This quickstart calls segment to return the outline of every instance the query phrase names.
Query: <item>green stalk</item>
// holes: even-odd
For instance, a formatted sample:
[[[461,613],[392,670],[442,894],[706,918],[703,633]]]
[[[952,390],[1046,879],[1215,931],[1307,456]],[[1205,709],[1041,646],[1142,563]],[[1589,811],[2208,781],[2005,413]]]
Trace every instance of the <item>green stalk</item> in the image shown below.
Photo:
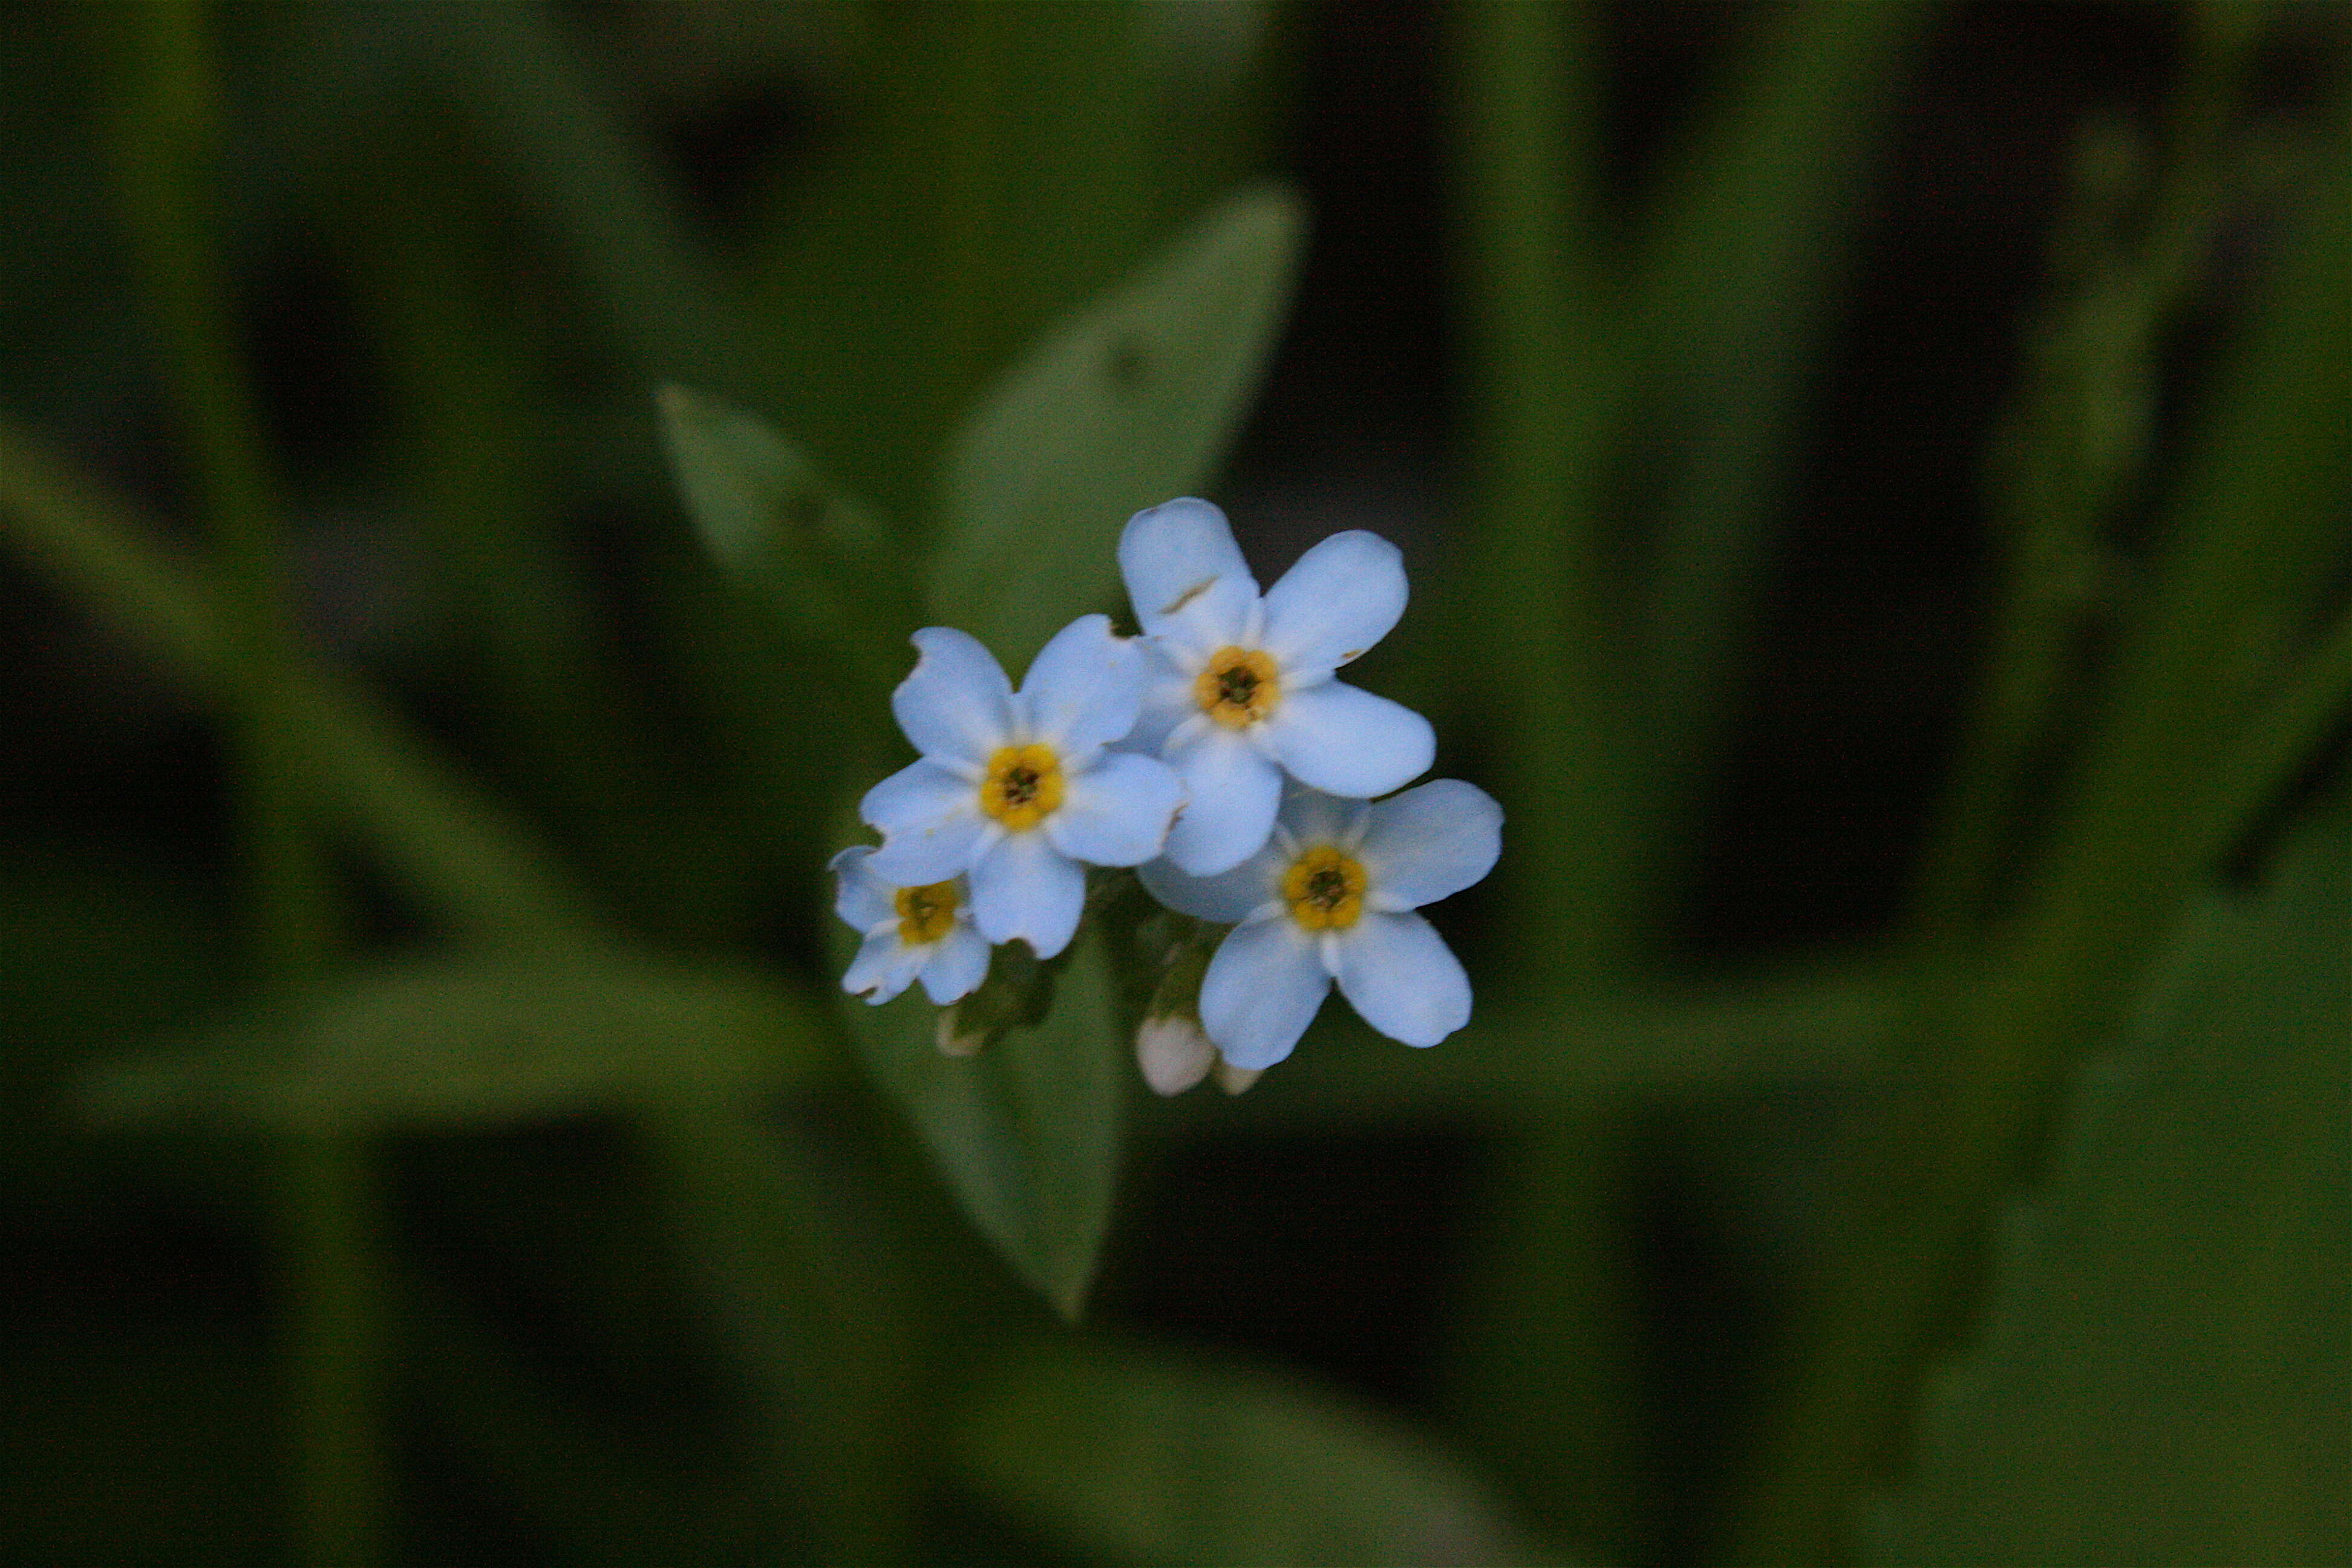
[[[929,16],[922,35],[940,93],[937,146],[938,217],[932,279],[935,326],[934,376],[943,413],[967,405],[1006,344],[1005,308],[1012,259],[1000,242],[1012,217],[1003,130],[1013,26],[1017,19],[1009,5],[949,5]]]
[[[1482,0],[1460,11],[1453,50],[1465,201],[1462,222],[1473,365],[1479,600],[1466,631],[1484,641],[1475,667],[1491,673],[1505,742],[1497,782],[1511,827],[1502,874],[1516,884],[1507,965],[1526,1005],[1548,1009],[1620,977],[1628,964],[1628,848],[1620,719],[1607,695],[1622,688],[1602,603],[1601,479],[1619,386],[1594,250],[1595,38],[1590,6]],[[1629,1331],[1609,1237],[1622,1210],[1615,1178],[1622,1150],[1612,1100],[1578,1098],[1510,1147],[1483,1232],[1496,1237],[1451,1378],[1465,1424],[1543,1520],[1587,1550],[1620,1555],[1630,1510],[1624,1340]]]
[[[227,267],[212,204],[221,142],[219,95],[203,11],[195,0],[147,0],[126,16],[125,89],[116,150],[123,205],[144,290],[154,311],[215,544],[237,840],[249,890],[250,947],[258,984],[287,993],[315,984],[330,959],[333,940],[328,873],[308,804],[314,793],[284,689],[291,646],[280,545],[280,487],[268,464],[247,370],[235,344]],[[369,1252],[368,1155],[354,1140],[321,1134],[292,1136],[280,1150],[278,1195],[289,1259],[289,1353],[300,1549],[305,1562],[358,1567],[382,1561],[385,1485],[377,1426],[381,1367],[378,1290]]]
[[[1584,6],[1481,2],[1460,11],[1454,57],[1465,205],[1463,220],[1477,474],[1480,602],[1468,627],[1485,644],[1474,667],[1489,672],[1506,740],[1498,782],[1511,827],[1503,876],[1519,880],[1507,968],[1524,983],[1551,991],[1590,986],[1622,965],[1628,901],[1622,885],[1627,864],[1619,730],[1607,694],[1620,689],[1603,616],[1599,507],[1603,450],[1615,398],[1616,362],[1603,330],[1601,287],[1591,256],[1593,100],[1591,26]]]
[[[595,923],[543,846],[435,756],[428,743],[373,693],[343,674],[296,655],[282,669],[278,692],[293,744],[335,828],[367,845],[392,879],[429,911],[476,941],[507,947],[593,941]],[[0,523],[33,565],[204,698],[226,704],[233,689],[231,623],[219,594],[157,543],[158,526],[48,453],[26,434],[0,418]]]
[[[2326,696],[2324,663],[2306,695],[2300,673],[2265,666],[2287,621],[2343,562],[2340,500],[2352,470],[2341,436],[2352,404],[2352,319],[2340,278],[2352,226],[2345,180],[2330,174],[2220,398],[2212,424],[2168,510],[2168,542],[2116,657],[2116,676],[2068,787],[2042,872],[1966,985],[1930,974],[1909,1030],[1909,1075],[1889,1098],[1893,1110],[1854,1167],[1855,1240],[1822,1283],[1797,1355],[1791,1405],[1765,1454],[1760,1486],[1727,1559],[1738,1563],[1837,1563],[1851,1553],[1855,1508],[1894,1473],[1925,1370],[1966,1312],[1986,1238],[2031,1159],[2032,1140],[2071,1067],[2111,1033],[2151,955],[2235,831],[2221,816],[2252,772],[2282,768],[2305,742],[2268,728],[2273,719],[2291,729]]]
[[[2074,284],[2040,332],[2026,382],[1996,447],[1990,508],[2011,545],[1993,640],[1952,780],[1923,858],[1909,919],[1917,940],[1951,956],[1980,936],[2033,759],[2059,710],[2073,647],[2102,584],[2104,536],[2119,507],[2145,477],[2163,340],[2191,300],[2220,213],[2216,154],[2244,63],[2241,38],[2194,71],[2175,116],[2174,151],[2139,246],[2118,257],[2114,231],[2132,202],[2125,150],[2091,138],[2078,150],[2074,210],[2062,218],[2052,268]]]

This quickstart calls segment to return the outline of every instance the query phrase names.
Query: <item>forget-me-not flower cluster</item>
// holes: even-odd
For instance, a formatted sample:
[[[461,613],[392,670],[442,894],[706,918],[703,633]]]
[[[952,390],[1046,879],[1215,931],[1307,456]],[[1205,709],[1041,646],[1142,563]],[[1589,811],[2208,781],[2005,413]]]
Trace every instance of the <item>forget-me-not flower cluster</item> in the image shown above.
[[[1217,946],[1198,988],[1139,1034],[1139,1055],[1152,1088],[1172,1093],[1204,1077],[1215,1054],[1231,1088],[1288,1055],[1334,984],[1373,1028],[1412,1046],[1431,1046],[1467,1022],[1472,998],[1462,967],[1416,909],[1478,881],[1499,856],[1500,808],[1473,784],[1444,779],[1391,795],[1431,765],[1434,735],[1420,714],[1334,678],[1395,626],[1408,599],[1401,556],[1391,543],[1359,530],[1324,539],[1263,593],[1214,505],[1185,498],[1137,513],[1118,541],[1118,560],[1141,636],[1123,638],[1100,614],[1073,620],[1039,652],[1017,689],[978,640],[949,627],[917,632],[918,665],[892,696],[894,715],[920,756],[866,793],[860,816],[884,840],[835,857],[839,915],[864,937],[844,987],[878,1005],[919,981],[935,1004],[951,1005],[983,984],[992,945],[1022,941],[1042,960],[1066,949],[1087,912],[1087,867],[1137,868],[1145,889],[1179,913],[1233,927]]]

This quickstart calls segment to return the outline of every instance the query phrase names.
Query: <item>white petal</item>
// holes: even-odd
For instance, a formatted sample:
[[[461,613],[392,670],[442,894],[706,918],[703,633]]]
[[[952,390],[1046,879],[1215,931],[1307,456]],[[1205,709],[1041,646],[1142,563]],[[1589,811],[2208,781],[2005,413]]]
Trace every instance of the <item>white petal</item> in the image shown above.
[[[925,950],[908,947],[900,941],[895,930],[887,929],[868,935],[843,977],[844,989],[877,1005],[898,996],[912,982],[925,957]]]
[[[1350,662],[1377,643],[1395,626],[1407,603],[1407,584],[1400,551],[1387,541],[1360,529],[1332,535],[1308,550],[1265,595],[1265,647],[1291,677],[1325,672]]]
[[[1239,923],[1275,903],[1278,896],[1276,880],[1283,868],[1282,858],[1271,844],[1233,868],[1206,878],[1189,875],[1166,858],[1150,861],[1138,868],[1138,876],[1147,889],[1161,903],[1182,913],[1219,923]]]
[[[1400,787],[1430,766],[1434,755],[1434,732],[1426,720],[1401,704],[1337,681],[1286,693],[1277,709],[1260,724],[1265,742],[1286,770],[1302,782],[1329,794],[1360,798],[1386,794]]]
[[[1104,866],[1129,867],[1160,855],[1171,822],[1185,797],[1185,787],[1173,770],[1158,760],[1124,752],[1103,753],[1095,765],[1066,776],[1065,802],[1042,825],[1056,847],[1076,860]]]
[[[1203,1026],[1225,1060],[1238,1068],[1261,1070],[1287,1057],[1327,996],[1332,981],[1318,960],[1313,942],[1286,917],[1273,916],[1243,923],[1226,937],[1212,959],[1203,981],[1200,1008]]]
[[[828,864],[837,876],[836,914],[847,924],[861,931],[895,914],[895,888],[875,877],[866,864],[875,850],[870,846],[855,846],[840,851]]]
[[[1135,725],[1146,675],[1141,654],[1135,645],[1114,635],[1108,616],[1085,616],[1059,631],[1038,654],[1026,673],[1021,691],[1034,736],[1065,752],[1087,752],[1123,739]]]
[[[960,919],[940,940],[929,945],[919,974],[926,993],[934,1003],[943,1006],[972,992],[985,977],[992,954],[989,945],[967,921]]]
[[[994,943],[1024,939],[1040,958],[1053,957],[1067,945],[1075,932],[1084,906],[1085,882],[1083,868],[1055,847],[1043,831],[1007,834],[983,854],[971,873],[973,921],[982,937]]]
[[[1370,896],[1377,907],[1392,910],[1412,909],[1444,899],[1481,880],[1492,868],[1499,856],[1502,809],[1485,791],[1461,780],[1440,779],[1371,804],[1359,854],[1367,869]]]
[[[901,729],[922,754],[976,769],[984,765],[990,753],[1009,739],[1013,713],[1010,683],[993,656],[971,635],[950,627],[928,627],[914,633],[911,641],[921,653],[916,667],[893,692],[892,707]]]
[[[897,887],[933,884],[967,870],[982,847],[988,825],[979,813],[976,789],[971,784],[926,758],[910,764],[870,789],[860,804],[861,819],[885,835],[886,843],[865,863],[868,874]]]
[[[1208,724],[1187,743],[1180,738],[1168,759],[1182,778],[1188,799],[1169,835],[1165,854],[1182,869],[1196,876],[1212,875],[1241,863],[1264,847],[1272,828],[1281,795],[1281,773],[1242,731]]]
[[[1139,626],[1147,634],[1165,637],[1200,658],[1238,638],[1249,611],[1258,603],[1258,590],[1221,510],[1209,502],[1183,497],[1134,514],[1123,531],[1117,553]]]
[[[1461,965],[1435,931],[1419,914],[1366,911],[1353,927],[1337,937],[1338,979],[1343,994],[1367,1023],[1384,1035],[1415,1047],[1431,1047],[1468,1022],[1471,1010],[1471,989]]]

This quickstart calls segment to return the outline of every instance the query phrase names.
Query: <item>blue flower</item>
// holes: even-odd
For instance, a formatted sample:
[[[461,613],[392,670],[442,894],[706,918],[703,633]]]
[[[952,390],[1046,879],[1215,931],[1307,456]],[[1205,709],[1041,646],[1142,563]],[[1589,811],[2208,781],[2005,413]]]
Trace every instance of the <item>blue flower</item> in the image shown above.
[[[1084,863],[1130,867],[1159,855],[1185,792],[1171,769],[1151,758],[1107,749],[1128,734],[1137,719],[1145,677],[1136,645],[1113,634],[1108,617],[1094,614],[1065,626],[1036,657],[1016,693],[992,656],[972,637],[951,628],[931,627],[914,634],[920,659],[893,695],[893,713],[922,757],[874,787],[861,802],[861,816],[886,838],[868,864],[874,874],[898,886],[929,885],[968,875],[973,923],[991,943],[1024,939],[1041,958],[1057,954],[1073,937],[1084,906]]]
[[[931,1001],[943,1006],[971,993],[986,974],[990,961],[990,944],[973,929],[968,886],[961,877],[929,885],[901,886],[883,880],[871,869],[872,848],[860,846],[843,850],[830,862],[839,879],[835,912],[865,938],[843,979],[844,988],[877,1005],[893,999],[919,977]]]
[[[1240,865],[1214,877],[1193,877],[1163,859],[1141,868],[1142,881],[1164,904],[1205,921],[1236,922],[1210,962],[1199,999],[1202,1024],[1227,1064],[1244,1070],[1264,1069],[1288,1056],[1335,983],[1372,1028],[1411,1046],[1430,1047],[1468,1022],[1472,999],[1466,976],[1449,948],[1416,910],[1481,880],[1499,858],[1502,810],[1487,794],[1461,780],[1439,780],[1369,805],[1297,790],[1283,802],[1265,847]]]
[[[1408,597],[1401,554],[1391,543],[1361,530],[1334,534],[1311,549],[1263,596],[1219,508],[1187,497],[1138,513],[1125,525],[1118,560],[1153,665],[1130,748],[1164,758],[1183,778],[1191,799],[1168,839],[1167,857],[1193,876],[1215,875],[1248,858],[1267,842],[1281,797],[1283,774],[1329,795],[1360,799],[1396,790],[1429,767],[1434,738],[1427,721],[1402,705],[1335,680],[1332,673],[1372,647],[1397,623]]]

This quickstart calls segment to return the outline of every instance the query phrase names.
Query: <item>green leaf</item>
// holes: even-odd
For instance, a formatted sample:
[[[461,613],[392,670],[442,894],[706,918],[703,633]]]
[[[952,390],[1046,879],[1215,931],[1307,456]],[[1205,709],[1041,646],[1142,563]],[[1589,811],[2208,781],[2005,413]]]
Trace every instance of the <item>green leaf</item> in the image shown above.
[[[2293,841],[2270,888],[2252,902],[2209,904],[2189,924],[2169,974],[2126,1046],[2085,1073],[2048,1189],[2011,1225],[1982,1342],[1930,1401],[1916,1480],[1885,1510],[1869,1560],[1885,1564],[1972,1563],[2296,1565],[2352,1560],[2352,1481],[2342,1459],[2352,1416],[2352,1206],[2344,1158],[2347,1019],[2352,1019],[2352,825],[2337,811]]]
[[[954,1434],[954,1458],[977,1490],[1042,1527],[1114,1560],[1199,1568],[1255,1568],[1270,1563],[1378,1565],[1532,1563],[1542,1560],[1517,1543],[1483,1488],[1428,1440],[1331,1394],[1265,1372],[1165,1352],[1066,1346],[1017,1356],[993,1372]]]
[[[856,1005],[852,1014],[855,1035],[873,1072],[904,1105],[967,1215],[1027,1283],[1045,1296],[1065,1317],[1076,1317],[1092,1277],[1108,1224],[1116,1173],[1126,1054],[1105,959],[1092,935],[1081,934],[1071,962],[1059,973],[1049,1014],[1034,1028],[1013,1028],[968,1058],[945,1057],[936,1046],[939,1012],[916,989],[878,1008]]]
[[[1075,614],[1107,604],[1117,577],[1112,545],[1131,512],[1201,487],[1215,468],[1245,412],[1284,312],[1305,221],[1297,198],[1281,186],[1248,190],[1227,201],[1133,281],[1052,332],[999,384],[951,444],[944,480],[943,531],[930,581],[932,614],[976,634],[1014,669]]]
[[[681,1091],[751,1091],[806,1070],[814,1026],[796,995],[759,976],[607,950],[553,957],[430,959],[379,970],[189,1047],[114,1066],[91,1079],[82,1098],[87,1114],[105,1124],[185,1121],[274,1130],[353,1131],[500,1125],[667,1098]]]
[[[670,384],[657,394],[666,445],[687,510],[711,555],[774,611],[787,629],[879,678],[887,670],[885,687],[898,679],[898,641],[914,624],[911,589],[870,515],[825,483],[806,456],[760,417],[707,395]]]

